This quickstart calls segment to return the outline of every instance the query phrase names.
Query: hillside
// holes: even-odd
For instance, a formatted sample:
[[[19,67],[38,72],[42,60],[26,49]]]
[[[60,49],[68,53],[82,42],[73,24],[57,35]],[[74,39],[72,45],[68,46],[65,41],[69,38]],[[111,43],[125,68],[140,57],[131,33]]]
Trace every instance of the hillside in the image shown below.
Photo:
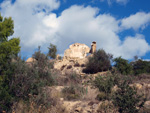
[[[70,46],[70,48],[65,51],[63,58],[61,58],[57,55],[56,59],[50,59],[44,54],[39,50],[33,54],[26,62],[19,57],[14,57],[10,61],[6,72],[2,71],[4,73],[9,76],[3,75],[1,81],[0,87],[1,93],[0,110],[1,112],[26,113],[92,113],[124,113],[122,112],[130,113],[132,112],[149,113],[150,107],[150,85],[149,62],[140,60],[140,59],[130,63],[126,60],[121,58],[121,57],[113,59],[115,62],[114,66],[111,65],[112,55],[107,53],[103,50],[96,50],[96,41],[91,45],[91,49],[84,44],[76,43]],[[86,56],[90,51],[90,55]]]
[[[42,88],[42,94],[29,97],[29,105],[27,105],[21,101],[20,101],[14,105],[14,112],[18,113],[25,112],[29,112],[62,113],[109,113],[130,112],[136,112],[145,113],[143,112],[149,113],[150,103],[150,74],[142,74],[137,76],[131,75],[124,75],[117,71],[114,71],[115,67],[106,71],[93,73],[85,73],[83,70],[85,69],[89,59],[95,56],[92,55],[88,56],[83,55],[84,51],[88,51],[84,48],[86,47],[89,51],[90,49],[86,46],[82,44],[76,43],[71,45],[69,49],[65,51],[63,59],[57,59],[49,61],[49,63],[54,62],[54,66],[51,70],[51,76],[54,82],[53,86],[45,85]],[[35,64],[39,62],[39,61],[33,58],[29,58],[26,62],[27,65],[31,66],[30,68],[34,67]],[[122,106],[117,105],[116,102],[119,103],[120,101],[114,99],[116,95],[120,95],[120,99],[128,99],[121,102]],[[125,92],[121,94],[123,89],[125,90],[129,90],[129,92]],[[40,67],[43,63],[40,60]],[[141,106],[143,102],[144,107]],[[44,69],[48,66],[45,67],[41,67]],[[122,89],[119,94],[120,88]],[[129,105],[132,104],[133,106]],[[51,81],[46,81],[49,82]]]

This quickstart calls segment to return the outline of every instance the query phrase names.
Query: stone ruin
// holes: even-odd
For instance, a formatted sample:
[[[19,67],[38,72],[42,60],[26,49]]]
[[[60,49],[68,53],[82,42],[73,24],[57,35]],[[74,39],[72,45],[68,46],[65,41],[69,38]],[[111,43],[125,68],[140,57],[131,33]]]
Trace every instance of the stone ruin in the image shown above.
[[[64,58],[84,58],[88,55],[86,54],[89,53],[90,49],[87,45],[78,43],[76,43],[71,45],[70,45],[69,49],[65,50],[64,54]]]
[[[91,50],[87,45],[83,44],[77,43],[70,45],[69,49],[65,50],[64,54],[64,58],[85,58],[89,52],[90,53],[93,54],[96,50],[96,43],[94,40],[91,45]]]
[[[89,53],[94,54],[92,53],[96,52],[96,42],[94,40],[91,45],[91,49],[90,49]]]
[[[54,64],[54,68],[60,70],[62,70],[60,71],[64,74],[67,72],[71,71],[75,72],[79,74],[83,74],[82,71],[84,69],[85,65],[88,61],[88,59],[87,54],[89,53],[93,54],[96,50],[96,42],[92,42],[91,47],[91,49],[86,45],[85,44],[75,43],[69,46],[69,49],[66,49],[64,53],[64,56],[62,60],[56,60]]]

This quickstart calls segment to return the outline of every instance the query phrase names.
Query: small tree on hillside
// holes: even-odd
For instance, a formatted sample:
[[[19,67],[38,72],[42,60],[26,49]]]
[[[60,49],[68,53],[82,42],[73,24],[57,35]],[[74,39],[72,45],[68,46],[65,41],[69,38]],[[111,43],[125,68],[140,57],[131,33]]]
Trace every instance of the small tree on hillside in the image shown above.
[[[86,73],[95,73],[109,70],[111,66],[111,64],[110,60],[112,59],[112,55],[111,54],[107,54],[103,49],[101,49],[97,51],[93,54],[93,57],[89,57],[89,59],[87,60],[89,60],[87,64],[86,63],[86,67],[83,71]]]
[[[55,59],[56,57],[57,49],[56,45],[54,45],[50,43],[50,47],[48,47],[49,50],[48,55],[49,57]]]
[[[131,66],[132,64],[134,74],[137,75],[144,73],[150,73],[150,61],[144,61],[140,59],[138,60],[134,61],[136,62],[131,62]]]
[[[120,57],[116,58],[115,57],[114,62],[117,64],[114,65],[120,73],[125,75],[132,74],[132,67],[128,62],[128,60],[126,60]]]

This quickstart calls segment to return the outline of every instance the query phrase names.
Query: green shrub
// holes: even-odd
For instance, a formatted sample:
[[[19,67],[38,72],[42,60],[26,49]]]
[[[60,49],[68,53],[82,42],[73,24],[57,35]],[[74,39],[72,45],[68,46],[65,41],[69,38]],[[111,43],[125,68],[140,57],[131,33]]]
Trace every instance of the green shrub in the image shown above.
[[[110,59],[111,60],[112,59],[112,55],[108,54],[102,49],[97,51],[93,54],[93,57],[89,57],[88,62],[86,65],[86,67],[83,71],[83,72],[88,73],[95,73],[109,70],[111,67]]]
[[[119,85],[118,86],[119,89],[114,93],[113,100],[113,104],[117,107],[119,108],[119,112],[122,113],[137,113],[138,111],[137,107],[140,107],[138,106],[142,107],[144,102],[144,99],[143,101],[142,96],[137,95],[137,93],[135,89],[129,86],[128,82],[126,81],[123,82]]]
[[[126,60],[120,57],[114,59],[115,65],[114,66],[118,69],[116,70],[120,72],[120,73],[125,75],[132,74],[132,67],[128,62],[128,60]]]
[[[114,85],[115,85],[115,81],[113,76],[103,76],[103,77],[99,75],[99,76],[96,77],[94,81],[94,85],[100,90],[98,91],[104,92],[107,96],[110,92],[111,94],[111,90]]]

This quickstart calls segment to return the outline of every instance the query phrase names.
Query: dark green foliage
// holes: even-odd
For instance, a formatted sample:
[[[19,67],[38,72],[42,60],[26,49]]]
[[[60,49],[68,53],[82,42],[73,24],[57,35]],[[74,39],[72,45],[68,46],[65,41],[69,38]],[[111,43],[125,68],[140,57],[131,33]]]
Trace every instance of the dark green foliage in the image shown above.
[[[134,74],[137,75],[145,73],[150,73],[150,61],[144,61],[140,59],[134,62],[131,62],[131,64],[133,68]]]
[[[138,111],[137,107],[139,106],[142,107],[144,102],[143,103],[144,99],[143,101],[142,96],[137,95],[137,93],[135,89],[129,86],[129,83],[126,81],[123,82],[122,81],[120,85],[118,85],[118,90],[114,93],[113,100],[113,104],[117,107],[119,108],[119,112],[122,113],[137,113]]]
[[[132,74],[132,67],[128,62],[128,60],[126,60],[120,57],[116,58],[115,57],[114,62],[117,64],[114,65],[120,73],[125,75]]]
[[[0,69],[3,70],[4,69],[5,71],[7,67],[10,63],[12,59],[12,58],[17,56],[20,50],[20,45],[19,47],[20,42],[19,38],[14,38],[10,40],[2,43],[0,43]]]
[[[54,45],[50,43],[50,47],[48,47],[49,50],[48,55],[49,57],[55,59],[56,57],[57,49],[56,45]]]
[[[88,73],[95,73],[109,70],[111,67],[110,59],[111,60],[112,59],[112,55],[108,54],[102,49],[97,51],[93,54],[93,57],[89,57],[89,60],[87,64],[86,63],[86,67],[83,71],[83,72]]]
[[[11,64],[13,61],[15,57],[17,57],[18,54],[20,50],[20,46],[19,45],[20,41],[19,38],[15,38],[8,40],[8,37],[12,35],[13,35],[14,31],[13,29],[14,27],[13,20],[10,18],[3,18],[0,14],[0,112],[2,112],[2,110],[6,110],[7,111],[9,110],[11,105],[12,105],[14,95],[11,93],[10,84],[10,83],[12,79],[12,75],[14,71],[15,68],[14,65]]]
[[[99,91],[103,92],[107,95],[112,92],[111,91],[112,88],[115,84],[115,80],[113,76],[103,76],[103,77],[99,75],[99,76],[95,78],[94,83],[94,84],[99,90]]]
[[[4,18],[0,15],[0,43],[3,42],[8,41],[8,37],[12,35],[13,35],[14,32],[13,28],[14,30],[14,24],[12,19],[10,18],[12,17],[6,18],[2,19]]]

